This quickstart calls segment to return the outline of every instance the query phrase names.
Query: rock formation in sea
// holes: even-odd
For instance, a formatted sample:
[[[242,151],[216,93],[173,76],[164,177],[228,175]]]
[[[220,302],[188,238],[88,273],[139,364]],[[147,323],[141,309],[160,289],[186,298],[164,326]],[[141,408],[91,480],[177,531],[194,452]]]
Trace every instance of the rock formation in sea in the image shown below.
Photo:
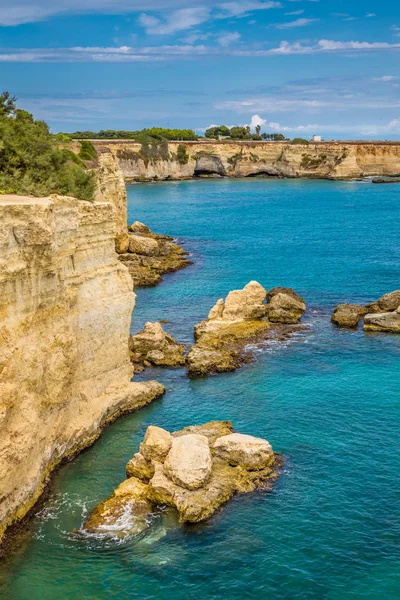
[[[241,290],[235,290],[230,292],[225,300],[219,299],[209,313],[208,318],[195,326],[195,345],[190,348],[187,358],[187,363],[190,377],[234,370],[251,359],[251,354],[245,349],[248,344],[266,339],[273,330],[275,335],[279,328],[280,336],[289,335],[292,331],[292,326],[298,323],[306,308],[304,300],[290,288],[274,288],[268,293],[257,281],[251,281]]]
[[[57,465],[94,441],[106,424],[121,414],[143,406],[162,394],[164,387],[154,381],[142,383],[131,382],[133,370],[129,357],[128,341],[131,316],[135,298],[129,273],[117,258],[115,251],[116,213],[112,203],[84,202],[72,198],[54,196],[43,198],[0,196],[0,215],[2,226],[0,234],[0,394],[0,538],[6,528],[27,513],[41,494],[51,472]]]
[[[147,322],[142,331],[130,337],[129,342],[130,356],[136,371],[136,365],[142,365],[147,366],[151,365],[160,366],[176,367],[185,365],[185,348],[183,344],[179,344],[174,340],[172,336],[165,332],[159,322]]]
[[[119,254],[119,258],[128,269],[131,275],[135,287],[140,287],[157,285],[162,279],[162,275],[176,271],[193,263],[187,259],[188,254],[169,236],[152,233],[150,229],[142,223],[137,221],[128,228],[129,232],[125,235],[121,235],[118,239],[116,248]]]
[[[350,328],[356,328],[360,320],[364,317],[364,331],[376,331],[400,333],[400,289],[386,294],[377,300],[365,305],[341,304],[335,307],[334,312],[331,318],[333,324],[339,327]]]
[[[144,440],[140,445],[140,450],[127,465],[128,479],[121,483],[108,500],[100,504],[91,512],[82,529],[90,533],[109,533],[122,536],[141,532],[147,528],[151,513],[159,506],[170,506],[176,510],[180,521],[194,523],[207,519],[236,492],[247,493],[259,489],[269,490],[278,476],[282,460],[279,454],[274,453],[267,440],[234,432],[230,421],[213,421],[199,426],[191,426],[172,434],[164,429],[152,426],[148,427]]]
[[[400,143],[337,142],[294,144],[287,142],[231,141],[196,141],[183,143],[189,160],[180,162],[177,149],[181,142],[168,142],[167,149],[164,142],[162,153],[153,148],[152,156],[148,156],[141,144],[132,140],[95,140],[94,144],[98,152],[107,151],[112,153],[117,159],[126,181],[177,180],[199,177],[221,176],[228,177],[298,177],[332,179],[349,179],[376,176],[398,176],[400,169]]]

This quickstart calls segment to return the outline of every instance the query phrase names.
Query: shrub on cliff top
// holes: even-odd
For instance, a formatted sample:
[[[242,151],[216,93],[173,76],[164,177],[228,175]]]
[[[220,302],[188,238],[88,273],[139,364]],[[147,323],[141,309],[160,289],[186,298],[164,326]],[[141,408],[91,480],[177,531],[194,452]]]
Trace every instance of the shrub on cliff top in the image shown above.
[[[85,164],[68,149],[58,149],[56,137],[51,134],[46,122],[35,120],[29,112],[16,108],[16,98],[10,96],[9,92],[5,92],[0,95],[0,190],[4,193],[26,194],[40,196],[55,193],[74,196],[84,200],[92,200],[94,195],[95,183],[94,175],[86,170]]]

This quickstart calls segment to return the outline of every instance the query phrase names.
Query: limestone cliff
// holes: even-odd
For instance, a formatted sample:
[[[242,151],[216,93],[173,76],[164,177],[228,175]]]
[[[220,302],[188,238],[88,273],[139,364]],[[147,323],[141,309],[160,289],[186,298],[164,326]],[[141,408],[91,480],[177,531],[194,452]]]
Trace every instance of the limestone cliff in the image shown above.
[[[95,198],[96,201],[104,201],[111,202],[115,207],[115,211],[116,235],[127,233],[127,203],[126,190],[124,178],[117,156],[106,148],[100,148],[98,152],[97,163],[95,170],[97,183],[97,188]]]
[[[128,342],[131,314],[134,304],[131,279],[126,268],[117,260],[114,248],[115,228],[115,213],[112,204],[82,202],[66,197],[34,198],[10,196],[0,196],[0,217],[2,225],[0,233],[0,538],[6,527],[26,514],[41,493],[49,473],[61,461],[89,444],[98,436],[102,426],[123,412],[142,406],[163,392],[163,387],[156,382],[134,383],[130,381],[133,370],[129,360]]]
[[[208,141],[184,142],[188,158],[187,164],[180,163],[177,156],[178,142],[170,142],[167,147],[146,149],[136,142],[112,140],[103,141],[97,140],[93,142],[99,153],[107,151],[117,158],[126,181],[144,181],[149,180],[184,179],[196,176],[223,176],[234,177],[263,176],[345,179],[373,176],[395,176],[400,174],[400,144],[380,142],[373,143],[340,142],[300,144],[293,144],[286,142],[236,142],[228,141],[218,142]]]

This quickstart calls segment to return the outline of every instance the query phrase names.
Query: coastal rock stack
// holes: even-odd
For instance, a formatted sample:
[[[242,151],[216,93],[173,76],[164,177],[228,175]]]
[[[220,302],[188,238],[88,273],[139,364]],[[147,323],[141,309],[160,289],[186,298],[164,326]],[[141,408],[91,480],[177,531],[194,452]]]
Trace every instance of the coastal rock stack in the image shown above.
[[[290,288],[273,288],[268,294],[265,288],[255,281],[251,281],[241,290],[235,290],[230,292],[225,300],[220,299],[210,311],[208,318],[195,326],[195,336],[196,344],[190,348],[187,359],[189,375],[195,376],[235,370],[241,364],[251,360],[251,355],[246,349],[246,345],[266,339],[273,329],[275,334],[279,327],[279,334],[284,337],[290,334],[293,326],[298,323],[306,308],[304,300]]]
[[[183,344],[178,344],[168,333],[164,331],[160,323],[156,322],[152,323],[148,321],[142,331],[130,337],[129,345],[131,360],[134,365],[143,366],[148,366],[152,365],[173,367],[184,366],[186,361],[185,356],[185,349]]]
[[[140,450],[127,465],[128,479],[119,486],[108,500],[98,505],[90,514],[82,529],[90,533],[109,533],[123,536],[140,532],[147,528],[150,514],[160,505],[173,507],[177,512],[180,521],[194,523],[207,519],[236,492],[248,493],[257,489],[269,489],[278,476],[282,461],[280,455],[274,453],[267,440],[234,432],[230,421],[213,421],[199,426],[191,426],[171,434],[162,428],[150,426],[147,430],[144,440],[140,445]]]

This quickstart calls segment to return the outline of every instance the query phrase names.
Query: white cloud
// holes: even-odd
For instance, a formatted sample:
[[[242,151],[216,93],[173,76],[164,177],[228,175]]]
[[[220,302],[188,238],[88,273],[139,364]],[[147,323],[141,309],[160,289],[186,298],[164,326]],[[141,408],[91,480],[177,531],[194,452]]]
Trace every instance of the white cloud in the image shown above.
[[[301,10],[298,10],[290,12],[286,12],[285,15],[288,16],[297,16],[303,14],[305,11],[303,9],[299,9]]]
[[[139,23],[145,27],[147,34],[165,35],[188,29],[202,23],[208,19],[210,13],[208,7],[199,7],[197,8],[186,8],[177,10],[167,15],[165,21],[163,21],[150,15],[144,14],[140,15],[139,19]]]
[[[225,33],[220,35],[217,39],[218,43],[223,47],[227,47],[228,46],[232,43],[238,41],[241,37],[241,35],[237,32],[233,32],[231,33]]]
[[[374,13],[366,13],[365,17],[368,18],[376,17],[377,15]]]
[[[305,112],[320,112],[327,109],[341,111],[345,111],[351,109],[373,109],[377,110],[390,109],[400,109],[400,100],[387,101],[379,99],[363,100],[350,94],[348,97],[342,96],[334,100],[298,99],[286,99],[279,97],[263,97],[251,98],[240,100],[231,100],[216,104],[215,109],[232,110],[241,113],[252,111],[275,113],[300,111]]]
[[[279,29],[284,29],[307,26],[312,23],[319,21],[319,19],[301,18],[300,18],[293,21],[285,23],[278,24],[275,26]]]
[[[386,75],[378,78],[374,78],[374,81],[389,82],[399,79],[399,77]]]
[[[310,54],[324,52],[362,51],[377,50],[383,50],[400,49],[400,43],[393,44],[385,42],[363,42],[353,41],[345,42],[329,40],[320,40],[314,45],[310,46],[304,45],[299,42],[290,43],[286,41],[282,41],[280,45],[276,48],[264,51],[259,51],[257,55],[268,54],[278,55],[301,54]]]
[[[260,125],[261,126],[265,125],[267,121],[259,116],[260,115],[256,114],[252,116],[250,124],[250,128],[253,130],[255,130],[256,126]]]
[[[238,16],[242,14],[257,10],[265,10],[275,8],[279,8],[283,5],[279,2],[275,1],[268,1],[264,2],[255,0],[240,0],[236,1],[225,2],[219,5],[220,8],[228,12],[232,16]]]

